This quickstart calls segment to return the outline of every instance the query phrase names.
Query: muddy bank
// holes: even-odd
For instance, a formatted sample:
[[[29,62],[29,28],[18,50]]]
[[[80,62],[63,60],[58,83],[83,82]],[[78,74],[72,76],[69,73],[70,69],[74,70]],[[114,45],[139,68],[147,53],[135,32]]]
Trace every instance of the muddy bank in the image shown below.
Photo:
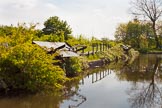
[[[89,62],[88,65],[89,65],[89,69],[97,67],[100,67],[104,65],[105,64],[104,60],[100,59],[102,60],[97,60]],[[108,63],[108,62],[107,61],[107,63]]]
[[[90,61],[88,62],[89,68],[87,69],[92,69],[98,67],[102,67],[104,65],[108,64],[112,62],[117,62],[118,60],[122,60],[123,62],[130,61],[131,61],[136,58],[139,54],[139,52],[138,52],[133,49],[128,52],[127,53],[123,51],[120,55],[116,54],[116,56],[114,53],[112,57],[111,55],[111,59],[109,56],[105,56],[105,58],[103,58],[96,60]]]

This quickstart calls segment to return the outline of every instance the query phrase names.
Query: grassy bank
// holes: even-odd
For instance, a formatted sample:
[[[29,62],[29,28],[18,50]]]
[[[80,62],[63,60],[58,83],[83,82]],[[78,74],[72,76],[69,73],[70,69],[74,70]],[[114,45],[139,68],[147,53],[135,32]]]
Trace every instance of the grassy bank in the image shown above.
[[[154,48],[150,49],[152,48],[145,48],[141,49],[138,49],[140,53],[145,54],[162,54],[162,49],[158,49]]]
[[[137,56],[138,56],[139,52],[134,50],[134,49],[131,48],[129,51],[124,51],[122,47],[121,48],[121,44],[119,44],[111,48],[106,51],[98,52],[94,54],[89,56],[77,57],[71,58],[67,60],[68,62],[66,68],[66,73],[68,77],[78,76],[80,72],[81,73],[84,72],[85,69],[99,67],[114,61],[123,60],[123,62],[126,61],[130,60],[130,61]]]
[[[89,66],[92,68],[98,66],[99,66],[115,61],[121,60],[125,61],[130,60],[135,57],[138,56],[139,52],[134,50],[135,49],[130,49],[128,52],[124,51],[122,47],[121,48],[121,44],[119,44],[115,46],[106,51],[96,53],[96,55],[92,55],[90,58],[91,58],[89,61]],[[94,59],[92,59],[93,57],[94,56]],[[87,57],[88,58],[89,60],[89,57]]]

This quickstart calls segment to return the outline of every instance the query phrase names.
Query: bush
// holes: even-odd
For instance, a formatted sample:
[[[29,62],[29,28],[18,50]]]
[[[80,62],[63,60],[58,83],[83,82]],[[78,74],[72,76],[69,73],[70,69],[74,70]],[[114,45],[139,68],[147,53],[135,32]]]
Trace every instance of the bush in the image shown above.
[[[139,51],[140,53],[144,53],[144,54],[148,53],[149,49],[147,48],[140,48]]]
[[[56,66],[52,65],[53,61],[52,60],[53,57],[51,55],[47,55],[45,51],[39,47],[35,45],[33,45],[29,43],[27,43],[23,44],[17,45],[11,48],[10,49],[6,54],[5,56],[1,56],[0,67],[0,80],[3,79],[3,80],[9,89],[21,89],[31,91],[35,91],[40,90],[46,88],[59,88],[63,82],[64,80],[64,74],[62,69],[58,66]]]
[[[78,75],[80,71],[81,73],[82,69],[83,66],[80,58],[76,57],[72,57],[70,58],[66,58],[65,62],[65,66],[66,76],[71,77]]]

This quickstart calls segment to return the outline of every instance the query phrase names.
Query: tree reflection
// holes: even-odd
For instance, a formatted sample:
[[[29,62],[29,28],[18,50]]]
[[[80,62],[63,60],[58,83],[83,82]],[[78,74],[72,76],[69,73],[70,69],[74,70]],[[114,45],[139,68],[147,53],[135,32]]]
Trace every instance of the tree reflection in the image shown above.
[[[75,80],[71,82],[70,81],[69,85],[66,86],[70,89],[66,90],[66,95],[64,95],[68,98],[66,99],[71,101],[71,102],[68,107],[69,108],[77,108],[82,105],[86,100],[87,102],[87,100],[86,96],[82,95],[80,92],[81,89],[79,89],[78,82],[80,80]],[[92,83],[96,83],[102,80],[108,76],[110,73],[111,75],[111,72],[108,67],[105,66],[101,68],[96,68],[88,71],[90,72],[87,75],[84,76],[90,78],[92,79]],[[84,77],[83,75],[83,79],[80,82],[80,84],[84,85]]]
[[[143,76],[144,77],[138,77],[141,79],[143,78],[143,81],[139,80],[141,81],[138,80],[138,82],[134,82],[132,88],[128,90],[128,93],[130,97],[129,100],[130,104],[131,102],[131,107],[134,108],[151,108],[162,107],[162,85],[158,83],[161,82],[161,72],[162,74],[161,67],[161,57],[158,56],[157,55],[153,61],[149,59],[148,57],[148,61],[150,60],[150,62],[145,62],[144,61],[144,65],[138,65],[138,67],[139,73],[138,71],[139,76],[142,76],[139,74],[141,71],[141,66],[143,71],[143,67],[145,67],[143,72],[142,70]],[[153,62],[154,60],[154,64]]]

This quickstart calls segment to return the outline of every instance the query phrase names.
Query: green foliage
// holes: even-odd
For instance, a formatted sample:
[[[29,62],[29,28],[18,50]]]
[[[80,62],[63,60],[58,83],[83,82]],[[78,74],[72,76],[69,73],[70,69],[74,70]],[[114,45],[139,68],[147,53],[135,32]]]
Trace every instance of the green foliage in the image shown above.
[[[86,58],[89,60],[96,60],[100,59],[100,57],[98,53],[97,53],[93,55],[90,55]]]
[[[76,46],[75,45],[79,44],[79,42],[76,38],[72,37],[71,37],[67,40],[65,41],[72,46]]]
[[[119,24],[119,25],[116,29],[115,33],[115,37],[117,41],[124,41],[124,40],[126,37],[127,28],[127,24],[121,24],[123,23]]]
[[[139,52],[145,54],[149,52],[149,49],[147,48],[141,48],[140,47]]]
[[[51,33],[54,37],[58,36],[57,37],[62,38],[60,39],[61,41],[68,40],[69,36],[72,32],[72,31],[70,27],[67,23],[68,22],[59,19],[59,17],[55,16],[53,17],[48,18],[50,19],[46,19],[48,20],[44,22],[45,29],[44,27],[43,29],[43,33],[46,35],[51,35]]]
[[[140,48],[148,48],[148,43],[147,39],[145,35],[142,35],[138,38],[140,38],[139,42],[140,46]]]
[[[82,64],[79,58],[77,57],[70,57],[72,58],[68,58],[65,60],[65,64],[66,76],[70,77],[75,76],[80,72],[81,72],[82,68]]]
[[[88,60],[97,60],[101,59],[105,61],[105,62],[109,62],[114,61],[119,59],[128,58],[128,55],[124,53],[126,52],[124,52],[122,47],[119,46],[122,44],[118,44],[105,51],[99,52],[95,53],[97,54],[91,55],[88,57],[87,56]]]
[[[57,65],[52,64],[58,61],[54,60],[53,61],[54,56],[46,54],[46,52],[41,48],[36,45],[32,45],[32,40],[35,38],[40,38],[36,36],[38,32],[38,31],[34,29],[34,26],[30,26],[29,29],[25,24],[23,25],[18,25],[18,27],[10,27],[6,26],[4,27],[0,27],[0,76],[0,80],[4,82],[6,90],[7,88],[11,90],[15,89],[19,89],[31,91],[35,91],[40,90],[46,88],[46,89],[51,88],[60,88],[63,84],[66,78],[64,77],[64,73],[62,69]]]
[[[49,35],[43,35],[39,38],[35,39],[36,40],[42,41],[55,42],[59,42],[60,40],[60,39],[57,35],[51,34]]]
[[[88,59],[87,61],[86,57],[84,57],[80,56],[79,58],[78,56],[79,61],[81,64],[82,71],[83,70],[87,70],[85,69],[89,68]]]
[[[53,63],[52,59],[53,57],[49,55],[47,55],[45,51],[42,50],[42,49],[35,45],[33,45],[29,43],[25,43],[23,44],[17,45],[11,48],[6,55],[1,58],[3,62],[0,62],[1,69],[0,72],[0,76],[4,81],[9,88],[14,89],[22,89],[32,91],[40,90],[44,88],[46,88],[55,87],[55,88],[59,87],[62,82],[63,78],[63,70],[57,66],[53,66],[52,63]]]
[[[15,27],[9,26],[0,26],[0,36],[4,36],[2,37],[8,36],[13,34],[12,29]]]
[[[8,38],[10,40],[9,43],[10,46],[14,46],[20,44],[22,44],[28,42],[32,43],[33,38],[35,37],[36,31],[34,30],[35,26],[36,25],[32,25],[29,27],[27,27],[25,23],[23,24],[18,24],[18,27],[8,26],[1,26],[0,29],[4,29],[2,33],[2,30],[1,33],[0,37]]]
[[[140,45],[148,43],[146,44],[148,45],[154,34],[153,35],[153,31],[150,25],[150,23],[146,23],[138,21],[139,20],[133,20],[135,21],[131,21],[125,24],[120,24],[116,30],[115,37],[117,41],[121,41],[125,44],[128,44],[135,48],[139,48],[144,47]],[[145,35],[145,40],[143,37],[141,42],[141,36],[144,37]]]

